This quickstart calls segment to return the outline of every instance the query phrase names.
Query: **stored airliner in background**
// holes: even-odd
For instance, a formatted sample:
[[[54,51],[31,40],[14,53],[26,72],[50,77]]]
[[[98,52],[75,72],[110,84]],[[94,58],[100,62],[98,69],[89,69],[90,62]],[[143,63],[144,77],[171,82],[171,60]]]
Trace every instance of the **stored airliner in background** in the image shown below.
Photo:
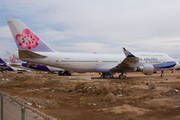
[[[27,69],[26,69],[15,67],[10,66],[9,63],[7,63],[3,60],[0,58],[0,70],[3,74],[3,71],[27,71]]]
[[[125,57],[124,54],[98,54],[78,53],[56,52],[51,48],[41,39],[34,33],[22,22],[18,19],[7,19],[9,18],[6,19],[18,48],[18,54],[14,56],[18,56],[22,60],[56,67],[69,71],[78,72],[97,72],[102,73],[101,77],[112,77],[116,73],[121,73],[118,78],[126,78],[125,74],[123,73],[130,72],[141,72],[145,74],[146,75],[152,75],[155,71],[164,71],[162,70],[173,68],[176,64],[176,62],[170,57],[167,54],[163,53],[137,53],[134,55],[128,51],[124,48],[123,49],[123,50],[125,54]],[[164,76],[164,73],[162,72],[160,76]]]
[[[59,75],[70,75],[72,74],[68,72],[63,70],[63,69],[53,67],[40,64],[29,62],[22,61],[17,58],[15,58],[13,57],[13,53],[10,51],[6,51],[6,52],[9,57],[10,62],[9,64],[11,67],[22,68],[30,70],[41,71],[46,71],[50,73],[53,73],[58,72]]]

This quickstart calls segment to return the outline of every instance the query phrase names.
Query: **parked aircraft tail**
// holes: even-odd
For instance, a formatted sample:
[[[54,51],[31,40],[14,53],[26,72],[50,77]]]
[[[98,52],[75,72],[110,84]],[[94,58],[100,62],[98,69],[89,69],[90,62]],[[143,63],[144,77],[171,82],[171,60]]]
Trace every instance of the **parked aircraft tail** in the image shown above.
[[[7,70],[8,71],[15,71],[9,66],[0,58],[0,70],[3,74],[3,71]]]
[[[25,63],[25,62],[20,60],[13,57],[13,52],[11,51],[6,51],[6,52],[9,57],[10,63]]]
[[[9,57],[10,62],[13,63],[26,63],[18,59],[11,57]]]
[[[6,66],[6,64],[0,57],[0,65]]]
[[[14,39],[18,48],[18,50],[27,50],[37,52],[53,52],[54,50],[52,49],[41,39],[32,31],[21,21],[18,19],[14,19],[6,18],[8,24],[12,33]]]

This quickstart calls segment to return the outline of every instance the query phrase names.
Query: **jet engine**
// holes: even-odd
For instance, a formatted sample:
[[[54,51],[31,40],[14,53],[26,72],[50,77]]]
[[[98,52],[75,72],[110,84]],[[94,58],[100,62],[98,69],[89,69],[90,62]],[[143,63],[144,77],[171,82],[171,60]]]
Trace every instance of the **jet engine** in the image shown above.
[[[152,75],[154,71],[154,66],[150,64],[144,64],[144,65],[136,67],[135,69],[134,67],[134,71],[137,71],[142,72],[146,75]]]

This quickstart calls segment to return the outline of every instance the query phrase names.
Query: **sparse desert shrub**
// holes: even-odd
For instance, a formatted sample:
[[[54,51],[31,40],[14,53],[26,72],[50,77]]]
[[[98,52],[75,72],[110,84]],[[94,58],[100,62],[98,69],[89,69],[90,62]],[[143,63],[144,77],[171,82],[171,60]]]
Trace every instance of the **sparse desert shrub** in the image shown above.
[[[108,98],[113,98],[114,96],[114,94],[112,93],[110,93],[105,96]]]
[[[156,87],[155,83],[150,83],[149,85],[148,83],[148,88],[151,89],[156,89]]]
[[[112,102],[110,103],[116,102],[116,98],[115,100],[114,95],[113,93],[110,93],[106,95],[105,100],[108,102]]]
[[[49,94],[45,96],[47,97],[46,98],[48,99],[52,99],[53,97],[53,95]]]
[[[112,103],[113,103],[117,102],[116,98],[111,98],[109,102]]]
[[[83,83],[76,85],[75,90],[81,89],[85,88],[85,84]]]

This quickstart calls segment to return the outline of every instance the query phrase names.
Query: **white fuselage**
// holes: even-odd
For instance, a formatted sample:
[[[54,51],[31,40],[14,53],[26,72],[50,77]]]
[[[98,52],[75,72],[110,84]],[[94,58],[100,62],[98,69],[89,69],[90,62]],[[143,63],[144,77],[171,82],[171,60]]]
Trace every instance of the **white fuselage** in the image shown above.
[[[35,62],[41,64],[57,67],[67,70],[73,71],[76,72],[109,72],[111,68],[112,68],[118,65],[119,64],[126,58],[124,54],[97,54],[77,53],[73,53],[53,52],[36,52],[36,53],[41,55],[48,56],[45,58],[23,58],[22,60],[30,61],[31,62]],[[174,61],[174,60],[164,53],[134,53],[135,56],[138,57],[141,64],[144,63],[152,64],[152,65],[169,62]],[[138,67],[139,65],[139,63],[134,63],[133,61],[133,67]],[[162,70],[160,69],[155,69],[158,70]],[[113,72],[117,72],[119,71],[115,71]],[[131,71],[133,71],[134,70],[129,70]],[[124,70],[127,71],[129,71],[128,70]]]

